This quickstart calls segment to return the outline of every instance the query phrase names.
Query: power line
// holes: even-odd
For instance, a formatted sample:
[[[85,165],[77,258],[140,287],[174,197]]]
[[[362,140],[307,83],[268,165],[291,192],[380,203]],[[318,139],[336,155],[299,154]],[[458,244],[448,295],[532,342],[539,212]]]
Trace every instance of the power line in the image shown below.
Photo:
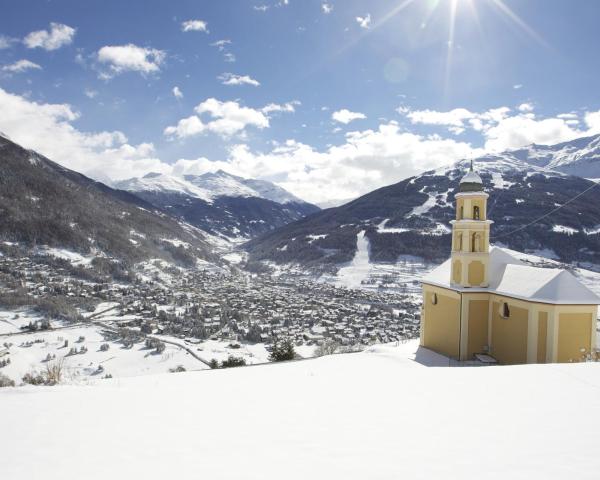
[[[490,240],[495,239],[501,238],[518,232],[536,223],[554,213],[575,200],[594,188],[600,184],[596,182],[591,182],[594,184],[559,206],[529,223],[513,231],[491,237]]]

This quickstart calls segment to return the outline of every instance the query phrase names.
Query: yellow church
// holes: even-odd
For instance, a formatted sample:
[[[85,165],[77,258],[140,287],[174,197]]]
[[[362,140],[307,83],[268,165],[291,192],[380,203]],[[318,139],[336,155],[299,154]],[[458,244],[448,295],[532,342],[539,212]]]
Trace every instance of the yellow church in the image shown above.
[[[422,346],[457,360],[471,360],[484,355],[502,364],[578,362],[595,349],[597,312],[600,299],[566,270],[533,267],[525,264],[503,249],[489,246],[492,221],[487,219],[487,206],[488,194],[484,192],[482,179],[471,167],[470,171],[462,178],[456,198],[456,219],[452,221],[452,257],[422,279],[423,301],[420,340]]]

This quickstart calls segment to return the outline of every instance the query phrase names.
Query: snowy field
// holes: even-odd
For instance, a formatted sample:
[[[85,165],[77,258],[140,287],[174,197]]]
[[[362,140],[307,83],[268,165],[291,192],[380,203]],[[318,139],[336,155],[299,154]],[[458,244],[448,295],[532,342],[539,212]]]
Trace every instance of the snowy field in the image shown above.
[[[418,348],[415,341],[398,347],[383,345],[362,353],[324,357],[314,360],[232,369],[149,376],[99,382],[96,386],[76,386],[7,388],[0,390],[2,477],[13,480],[40,478],[47,480],[71,478],[102,479],[113,478],[299,479],[540,479],[597,479],[600,466],[596,437],[600,423],[600,364],[546,365],[498,367],[433,368],[426,365],[444,365],[444,358]]]
[[[160,373],[164,373],[180,365],[189,370],[196,370],[209,368],[184,350],[167,344],[164,353],[158,354],[146,348],[143,343],[136,344],[131,348],[125,348],[119,343],[106,340],[101,333],[100,328],[95,326],[84,326],[56,330],[42,331],[31,334],[4,336],[0,338],[0,344],[10,344],[10,364],[0,369],[0,373],[4,374],[19,384],[26,373],[33,371],[42,371],[46,369],[48,355],[57,359],[64,358],[64,382],[77,384],[103,382],[102,377],[109,374],[116,378]],[[84,346],[87,352],[66,356],[72,347],[80,351]],[[101,344],[108,344],[110,348],[106,351],[100,350]],[[69,345],[65,348],[65,340]]]

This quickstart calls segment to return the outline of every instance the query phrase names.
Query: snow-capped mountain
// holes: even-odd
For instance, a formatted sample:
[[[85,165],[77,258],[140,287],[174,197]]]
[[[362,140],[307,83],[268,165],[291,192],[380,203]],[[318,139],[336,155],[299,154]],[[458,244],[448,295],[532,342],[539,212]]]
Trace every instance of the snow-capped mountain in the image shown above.
[[[160,208],[208,232],[231,238],[250,238],[304,217],[308,214],[318,211],[317,207],[301,200],[277,185],[262,180],[248,179],[232,175],[220,170],[214,173],[208,173],[201,175],[186,175],[182,177],[156,173],[150,173],[141,178],[133,178],[115,183],[115,187],[130,192]]]
[[[89,255],[89,260],[106,260],[105,269],[120,260],[124,266],[152,258],[159,258],[180,263],[193,264],[199,259],[217,260],[202,232],[169,217],[149,203],[128,192],[116,190],[57,164],[36,152],[25,149],[2,136],[0,140],[0,236],[3,248],[16,245],[38,251],[43,248],[62,249],[78,254]]]
[[[450,248],[451,221],[455,215],[453,201],[460,179],[468,170],[468,161],[462,161],[450,166],[426,172],[393,185],[379,189],[339,207],[322,211],[249,242],[247,248],[253,260],[269,260],[281,263],[296,263],[318,267],[323,264],[338,265],[352,260],[356,252],[357,235],[364,231],[369,243],[369,257],[372,262],[394,262],[403,254],[415,255],[430,261],[439,261],[448,257]],[[590,180],[558,171],[559,167],[564,170],[582,168],[585,162],[593,167],[600,164],[595,158],[599,137],[592,137],[550,147],[531,146],[526,149],[476,159],[474,163],[490,195],[488,208],[489,218],[495,222],[492,228],[492,243],[520,251],[534,253],[568,262],[600,263],[600,186],[577,196],[594,185]],[[540,220],[529,226],[524,226],[543,216]],[[587,169],[586,175],[594,171]]]
[[[549,146],[539,145],[531,145],[525,148],[509,152],[513,156],[530,164],[586,178],[600,178],[600,134],[595,136],[579,138],[571,141]]]

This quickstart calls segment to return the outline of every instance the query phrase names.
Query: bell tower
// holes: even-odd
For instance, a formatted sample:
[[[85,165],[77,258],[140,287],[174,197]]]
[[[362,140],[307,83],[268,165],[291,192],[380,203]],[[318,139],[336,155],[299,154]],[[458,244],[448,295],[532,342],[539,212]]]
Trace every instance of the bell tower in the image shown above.
[[[483,191],[483,183],[481,178],[473,169],[473,162],[471,161],[470,171],[460,180],[459,192],[455,195],[456,203],[456,219],[452,221],[451,285],[465,288],[470,287],[479,288],[489,286],[489,247],[490,227],[493,222],[487,219],[487,200],[489,195]]]

